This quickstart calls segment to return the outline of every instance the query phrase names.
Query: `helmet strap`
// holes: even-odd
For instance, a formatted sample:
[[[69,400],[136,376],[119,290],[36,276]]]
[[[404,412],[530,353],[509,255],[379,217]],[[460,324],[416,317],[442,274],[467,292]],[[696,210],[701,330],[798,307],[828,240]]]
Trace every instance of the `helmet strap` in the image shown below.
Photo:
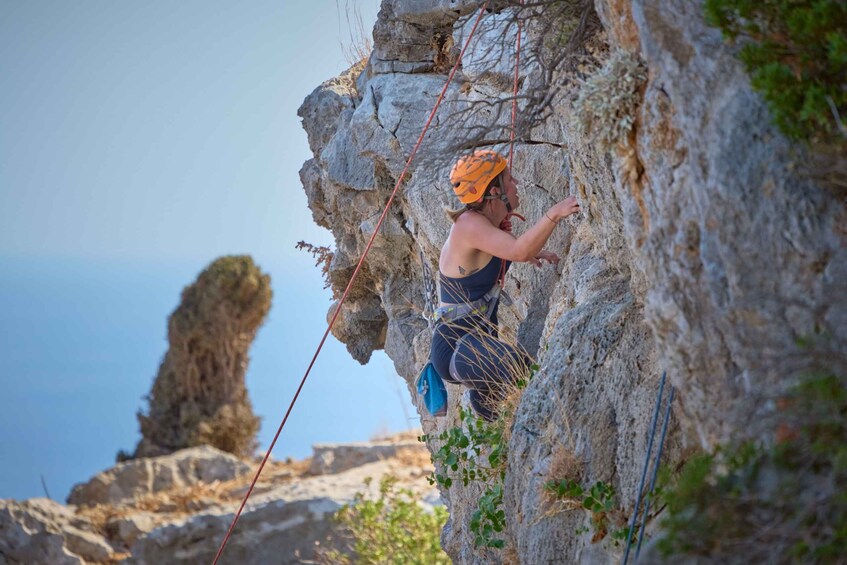
[[[505,192],[500,194],[500,200],[503,201],[507,209],[507,213],[511,213],[512,211],[512,207],[508,198],[508,196]]]
[[[483,200],[499,200],[503,202],[507,209],[507,213],[512,213],[513,209],[509,200],[508,195],[504,192],[502,192],[498,195],[488,195],[484,196]]]

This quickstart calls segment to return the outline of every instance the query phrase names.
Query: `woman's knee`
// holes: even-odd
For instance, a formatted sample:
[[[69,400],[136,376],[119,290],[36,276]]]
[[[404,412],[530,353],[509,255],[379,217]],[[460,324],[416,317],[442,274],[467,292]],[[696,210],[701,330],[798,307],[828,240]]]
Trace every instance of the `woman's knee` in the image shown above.
[[[486,421],[489,422],[496,420],[497,414],[494,410],[494,406],[492,406],[492,399],[482,394],[477,390],[472,389],[469,394],[471,406],[476,413]]]

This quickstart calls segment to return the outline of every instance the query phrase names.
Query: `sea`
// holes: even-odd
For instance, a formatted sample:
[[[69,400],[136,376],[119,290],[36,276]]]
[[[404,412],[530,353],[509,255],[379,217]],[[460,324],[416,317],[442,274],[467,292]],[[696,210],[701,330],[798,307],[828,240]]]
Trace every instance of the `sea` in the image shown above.
[[[132,451],[140,438],[136,413],[146,408],[146,398],[167,348],[167,318],[179,303],[181,291],[215,258],[190,260],[0,257],[0,498],[22,499],[46,496],[63,503],[73,486],[112,466],[119,450]],[[275,459],[307,457],[314,443],[359,441],[420,426],[404,381],[397,376],[392,362],[380,350],[365,367],[352,360],[341,343],[329,336],[272,454]],[[304,254],[258,265],[272,277],[273,299],[271,311],[252,346],[246,383],[255,411],[263,420],[258,439],[261,454],[267,449],[326,328],[330,296],[311,258]]]

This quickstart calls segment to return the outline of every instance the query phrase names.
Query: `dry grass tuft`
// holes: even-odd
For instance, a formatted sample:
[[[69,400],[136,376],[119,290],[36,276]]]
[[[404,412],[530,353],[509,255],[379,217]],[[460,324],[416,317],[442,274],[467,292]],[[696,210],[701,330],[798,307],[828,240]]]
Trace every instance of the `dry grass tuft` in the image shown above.
[[[585,471],[585,462],[577,457],[571,450],[560,445],[554,449],[547,475],[549,480],[565,477],[577,480],[583,480]]]
[[[315,266],[320,267],[325,282],[323,289],[331,288],[330,273],[329,275],[330,267],[334,254],[330,247],[326,246],[318,246],[301,240],[294,247],[299,250],[304,250],[312,255],[315,260]]]
[[[504,549],[502,553],[502,561],[503,565],[521,565],[520,557],[516,548],[514,545],[507,545]]]
[[[429,46],[434,50],[434,71],[438,73],[444,73],[450,71],[455,63],[458,54],[454,52],[454,41],[452,35],[442,32],[438,32],[433,35]]]
[[[355,2],[346,1],[342,10],[338,0],[336,0],[336,8],[340,18],[342,15],[347,25],[348,36],[346,40],[340,40],[342,51],[349,66],[354,66],[367,61],[373,49],[373,44],[370,33],[366,29],[359,4]]]
[[[577,510],[582,508],[582,500],[560,498],[552,491],[546,488],[546,485],[564,478],[580,482],[584,477],[584,461],[580,460],[571,450],[563,446],[559,445],[554,449],[545,480],[542,484],[543,494],[543,499],[549,508],[537,518],[536,523],[544,519],[569,511]]]

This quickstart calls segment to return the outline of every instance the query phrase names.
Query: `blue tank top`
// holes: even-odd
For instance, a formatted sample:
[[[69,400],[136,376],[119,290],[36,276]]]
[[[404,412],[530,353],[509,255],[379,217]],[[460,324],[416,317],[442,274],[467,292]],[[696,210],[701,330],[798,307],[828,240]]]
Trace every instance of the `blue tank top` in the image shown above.
[[[483,268],[470,276],[457,278],[449,277],[439,271],[440,293],[440,300],[445,303],[460,304],[477,300],[492,288],[497,280],[503,260],[497,257],[492,257],[488,264]],[[506,261],[506,271],[512,262]]]

